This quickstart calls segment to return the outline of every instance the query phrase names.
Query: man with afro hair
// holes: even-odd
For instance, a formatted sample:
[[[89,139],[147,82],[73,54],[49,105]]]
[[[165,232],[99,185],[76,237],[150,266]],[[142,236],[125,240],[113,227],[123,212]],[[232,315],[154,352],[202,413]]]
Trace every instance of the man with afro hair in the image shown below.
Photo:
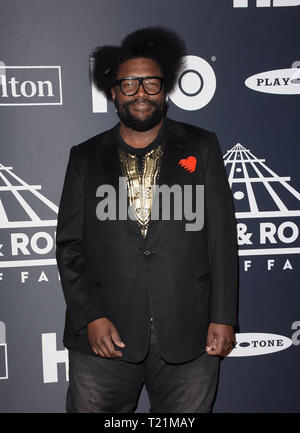
[[[148,392],[152,413],[184,413],[211,412],[217,387],[220,358],[229,354],[235,342],[235,330],[237,326],[237,237],[232,197],[219,144],[215,134],[199,127],[172,120],[167,116],[167,99],[175,84],[186,54],[184,41],[173,31],[159,26],[136,30],[126,37],[120,46],[98,46],[92,54],[90,78],[98,89],[115,105],[120,121],[111,129],[71,148],[59,209],[56,246],[56,256],[67,307],[63,342],[69,351],[69,384],[66,407],[67,412],[134,412],[143,384]],[[178,208],[170,210],[168,218],[163,217],[171,202],[164,196],[157,202],[153,187],[177,188],[184,196],[189,186],[191,210],[188,215],[177,217]],[[197,219],[202,212],[205,218],[200,228],[186,223],[192,219]],[[198,192],[200,185],[204,191],[201,202]],[[155,219],[154,208],[158,213]]]

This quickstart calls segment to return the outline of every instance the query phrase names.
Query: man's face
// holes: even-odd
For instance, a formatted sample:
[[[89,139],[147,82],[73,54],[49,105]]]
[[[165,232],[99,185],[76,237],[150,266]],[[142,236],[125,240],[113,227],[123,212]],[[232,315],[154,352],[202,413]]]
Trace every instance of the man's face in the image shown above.
[[[143,132],[151,129],[159,123],[165,115],[167,110],[167,106],[163,89],[157,95],[150,95],[145,92],[141,84],[137,92],[132,96],[125,96],[121,91],[118,85],[111,89],[112,95],[120,120],[128,127],[137,131]],[[155,76],[162,77],[162,73],[159,65],[154,60],[147,58],[138,58],[125,61],[120,65],[117,76],[117,79],[129,77],[140,77]]]

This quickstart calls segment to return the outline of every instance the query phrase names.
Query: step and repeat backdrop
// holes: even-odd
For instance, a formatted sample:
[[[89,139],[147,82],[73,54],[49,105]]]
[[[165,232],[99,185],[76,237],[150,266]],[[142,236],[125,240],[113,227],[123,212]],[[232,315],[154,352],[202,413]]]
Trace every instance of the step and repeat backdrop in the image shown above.
[[[153,0],[148,2],[137,0],[11,0],[0,5],[0,248],[0,412],[64,412],[68,377],[68,352],[62,345],[65,305],[55,259],[55,236],[59,201],[69,153],[71,147],[111,127],[118,121],[114,106],[89,84],[89,53],[98,45],[118,45],[124,36],[136,29],[152,25],[167,26],[177,31],[187,43],[186,69],[180,72],[176,88],[169,98],[169,117],[215,131],[219,139],[234,200],[238,233],[240,273],[239,317],[240,325],[236,347],[221,363],[219,388],[213,412],[300,412],[300,301],[299,268],[300,246],[299,226],[300,212],[299,134],[300,68],[299,36],[300,0]],[[149,403],[147,393],[142,389],[136,412],[149,412]]]

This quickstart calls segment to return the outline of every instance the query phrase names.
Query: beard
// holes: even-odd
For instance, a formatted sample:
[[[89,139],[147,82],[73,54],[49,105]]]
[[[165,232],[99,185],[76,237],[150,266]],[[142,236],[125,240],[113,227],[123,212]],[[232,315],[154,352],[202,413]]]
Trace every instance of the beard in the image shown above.
[[[130,128],[136,131],[143,132],[147,131],[151,129],[159,123],[166,114],[168,107],[167,103],[164,98],[161,103],[153,101],[147,99],[137,98],[131,101],[126,102],[120,105],[116,97],[115,99],[115,106],[120,120],[124,123],[126,127]],[[145,119],[141,119],[132,114],[129,107],[137,102],[141,102],[146,101],[155,108]]]

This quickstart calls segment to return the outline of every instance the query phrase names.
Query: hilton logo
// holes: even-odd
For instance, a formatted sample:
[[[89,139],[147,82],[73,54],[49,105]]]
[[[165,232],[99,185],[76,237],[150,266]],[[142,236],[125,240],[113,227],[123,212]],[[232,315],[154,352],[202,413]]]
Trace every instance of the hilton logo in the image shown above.
[[[2,62],[0,62],[0,106],[29,106],[52,105],[62,105],[61,71],[60,66],[7,66]]]

